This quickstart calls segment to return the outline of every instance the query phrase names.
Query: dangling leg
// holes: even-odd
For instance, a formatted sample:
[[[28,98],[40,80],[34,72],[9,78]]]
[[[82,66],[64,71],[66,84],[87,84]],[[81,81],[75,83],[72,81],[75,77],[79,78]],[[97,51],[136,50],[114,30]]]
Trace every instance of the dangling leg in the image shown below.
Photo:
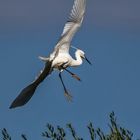
[[[68,92],[63,81],[61,74],[61,73],[60,71],[59,76],[60,79],[65,92],[64,94],[65,96],[68,100],[68,101],[72,101],[72,97]]]
[[[63,66],[66,64],[67,64],[67,62],[63,64],[59,67],[62,69],[66,71],[70,74],[71,74],[72,77],[79,81],[81,81],[81,79],[75,74],[70,71]]]
[[[65,67],[64,71],[65,70],[70,74],[72,74],[70,75],[79,81],[81,81],[81,80],[78,76],[67,69]]]

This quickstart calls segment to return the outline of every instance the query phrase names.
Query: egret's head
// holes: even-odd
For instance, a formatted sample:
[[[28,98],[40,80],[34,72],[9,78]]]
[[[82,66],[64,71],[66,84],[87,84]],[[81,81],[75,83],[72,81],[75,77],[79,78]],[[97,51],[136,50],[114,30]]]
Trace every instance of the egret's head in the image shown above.
[[[83,51],[79,49],[78,48],[77,52],[80,56],[83,60],[84,58],[91,66],[91,63],[87,58],[85,55],[84,51]]]

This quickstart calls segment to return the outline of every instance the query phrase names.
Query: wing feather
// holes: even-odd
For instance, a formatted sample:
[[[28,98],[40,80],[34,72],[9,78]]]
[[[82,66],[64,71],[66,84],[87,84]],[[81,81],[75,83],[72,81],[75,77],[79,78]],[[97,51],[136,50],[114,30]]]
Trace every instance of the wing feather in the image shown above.
[[[86,4],[86,0],[75,0],[74,3],[74,4],[69,17],[68,20],[65,25],[63,31],[59,40],[58,43],[57,43],[53,53],[58,53],[58,51],[63,51],[67,52],[69,51],[70,43],[73,37],[81,25],[82,23],[85,11]],[[67,45],[64,45],[65,44]]]
[[[82,22],[85,11],[86,2],[85,4],[85,1],[87,0],[75,0],[74,3],[74,4],[69,17],[67,22],[64,27],[64,29],[61,36],[62,36],[68,32],[69,32],[69,31],[75,24],[79,24],[79,26],[78,26],[79,28]],[[73,31],[73,34],[77,31],[77,29],[74,33]]]
[[[12,103],[10,107],[10,109],[13,108],[25,105],[31,98],[34,94],[36,89],[41,82],[50,74],[51,70],[51,66],[52,62],[47,62],[45,65],[44,69],[43,70],[36,79],[36,80],[31,83],[31,84],[24,88],[21,92]]]

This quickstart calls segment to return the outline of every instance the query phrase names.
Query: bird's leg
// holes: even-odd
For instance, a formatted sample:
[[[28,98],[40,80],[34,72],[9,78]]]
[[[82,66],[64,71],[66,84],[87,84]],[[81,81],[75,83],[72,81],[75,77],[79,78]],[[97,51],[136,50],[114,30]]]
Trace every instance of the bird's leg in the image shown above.
[[[65,70],[70,74],[72,74],[70,75],[79,81],[81,81],[81,80],[78,76],[67,69],[65,67],[64,71]]]
[[[63,66],[68,62],[66,62],[60,66],[60,68],[66,71],[70,74],[72,74],[70,75],[79,81],[81,81],[81,79],[75,74],[70,71],[71,70],[65,69],[67,68]]]
[[[68,101],[71,101],[72,99],[72,97],[68,92],[63,81],[61,74],[61,71],[59,74],[59,77],[65,92],[64,94]]]

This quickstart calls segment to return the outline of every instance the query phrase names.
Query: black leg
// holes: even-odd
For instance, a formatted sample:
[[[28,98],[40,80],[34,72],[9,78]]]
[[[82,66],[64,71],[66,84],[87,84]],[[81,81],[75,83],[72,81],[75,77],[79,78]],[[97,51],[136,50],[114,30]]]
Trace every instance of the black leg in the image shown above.
[[[70,75],[79,81],[81,81],[81,80],[78,76],[67,69],[65,67],[64,71],[65,70],[70,74],[72,74]]]
[[[68,92],[63,81],[61,74],[61,73],[60,71],[59,76],[60,80],[63,86],[65,93],[64,94],[68,100],[69,101],[73,100],[72,99],[72,97]]]

